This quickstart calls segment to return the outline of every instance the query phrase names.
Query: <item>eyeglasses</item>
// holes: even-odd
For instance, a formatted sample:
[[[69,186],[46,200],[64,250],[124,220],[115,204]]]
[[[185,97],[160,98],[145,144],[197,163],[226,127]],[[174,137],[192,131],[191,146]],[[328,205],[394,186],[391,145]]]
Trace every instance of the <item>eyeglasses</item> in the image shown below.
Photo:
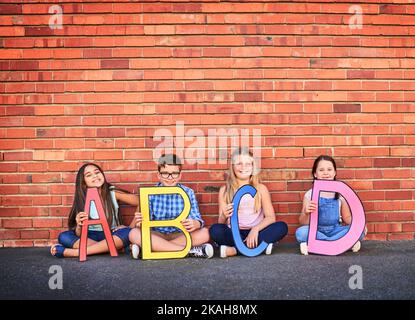
[[[171,172],[173,173],[165,172],[159,172],[162,178],[167,179],[169,179],[171,177],[173,179],[177,179],[179,177],[180,173],[181,172]]]

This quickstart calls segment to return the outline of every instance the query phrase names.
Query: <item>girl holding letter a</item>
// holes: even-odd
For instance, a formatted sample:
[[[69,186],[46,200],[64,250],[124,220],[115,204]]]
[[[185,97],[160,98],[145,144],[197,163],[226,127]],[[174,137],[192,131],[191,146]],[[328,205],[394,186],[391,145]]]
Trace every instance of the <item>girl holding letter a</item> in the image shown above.
[[[68,257],[78,257],[81,232],[84,221],[88,220],[88,215],[84,212],[87,188],[97,188],[102,200],[102,203],[116,248],[121,249],[129,246],[129,233],[131,228],[123,225],[121,216],[119,212],[118,201],[131,205],[138,206],[138,196],[117,188],[107,182],[103,171],[98,165],[91,163],[85,163],[78,171],[76,178],[74,200],[69,216],[68,221],[69,230],[61,233],[58,238],[59,244],[53,245],[50,251],[52,255],[59,258]],[[101,225],[90,225],[88,228],[87,251],[87,255],[104,253],[109,251],[108,245]],[[91,207],[90,217],[94,219],[98,218],[98,213]]]

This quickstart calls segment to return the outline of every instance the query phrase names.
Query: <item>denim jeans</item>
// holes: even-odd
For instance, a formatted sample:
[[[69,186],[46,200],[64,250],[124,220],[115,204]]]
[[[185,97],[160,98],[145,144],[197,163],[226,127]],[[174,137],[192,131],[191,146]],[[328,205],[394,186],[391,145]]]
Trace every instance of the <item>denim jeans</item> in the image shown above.
[[[60,244],[67,248],[73,248],[74,243],[80,239],[76,234],[74,230],[69,230],[63,232],[59,234],[58,241]],[[121,228],[114,232],[111,232],[113,236],[116,236],[122,240],[124,247],[128,247],[130,243],[129,238],[129,233],[131,230],[131,228],[127,227],[125,228]],[[97,242],[101,241],[105,239],[105,235],[103,231],[88,231],[88,238]]]
[[[343,237],[349,230],[350,226],[348,225],[346,226],[337,225],[333,226],[319,226],[317,232],[317,240],[325,240],[332,241],[337,240]],[[296,238],[299,243],[308,241],[309,226],[302,226],[297,229],[295,234]],[[364,231],[359,239],[360,240],[364,239],[364,235]]]

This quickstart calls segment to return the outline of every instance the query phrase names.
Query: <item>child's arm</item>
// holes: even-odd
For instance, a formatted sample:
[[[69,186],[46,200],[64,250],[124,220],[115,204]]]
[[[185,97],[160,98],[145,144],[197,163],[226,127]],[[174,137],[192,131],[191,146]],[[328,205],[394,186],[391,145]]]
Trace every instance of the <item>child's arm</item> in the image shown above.
[[[85,220],[88,220],[88,215],[84,212],[79,212],[76,216],[75,221],[76,219],[76,225],[77,223],[75,230],[75,234],[79,237],[81,236],[81,232],[83,223]]]
[[[227,204],[225,200],[225,194],[224,196],[226,186],[223,186],[220,188],[218,200],[219,204],[219,210],[218,223],[222,224],[226,224],[228,222],[228,218],[233,214],[232,204]]]
[[[134,218],[132,220],[129,226],[130,228],[134,228],[136,227],[138,222],[137,217],[137,213],[139,213],[139,199],[138,195],[134,194],[126,193],[115,190],[115,195],[117,202],[119,201],[133,206],[137,206],[137,207]]]
[[[138,207],[131,222],[129,226],[131,228],[141,227],[142,217],[141,212],[140,214],[139,209]]]
[[[187,219],[186,219],[182,222],[186,228],[187,231],[192,232],[198,229],[200,229],[204,226],[204,222],[201,216],[197,200],[193,190],[190,189],[188,193],[191,207],[190,209],[190,213]]]
[[[139,198],[138,195],[134,194],[126,193],[115,191],[115,194],[117,201],[120,201],[127,204],[135,206],[138,206],[139,202]]]
[[[350,225],[351,223],[351,214],[350,209],[346,201],[342,198],[340,198],[341,204],[341,216],[342,220],[346,225]]]
[[[302,211],[299,217],[299,223],[302,225],[309,225],[310,215],[310,213],[315,211],[317,208],[317,204],[316,204],[306,197],[304,197]]]

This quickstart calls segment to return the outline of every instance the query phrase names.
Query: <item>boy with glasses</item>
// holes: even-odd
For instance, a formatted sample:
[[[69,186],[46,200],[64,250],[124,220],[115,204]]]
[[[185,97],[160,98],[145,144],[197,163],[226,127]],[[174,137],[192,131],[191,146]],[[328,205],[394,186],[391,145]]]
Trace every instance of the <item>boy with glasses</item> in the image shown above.
[[[189,256],[198,257],[211,258],[214,252],[213,247],[209,242],[209,230],[206,228],[200,214],[197,201],[193,190],[179,183],[182,176],[181,172],[182,164],[180,158],[173,154],[161,155],[158,164],[158,175],[159,182],[156,186],[161,186],[172,187],[176,186],[182,188],[189,197],[191,206],[189,216],[181,222],[184,227],[190,234],[193,246],[189,252]],[[184,206],[184,202],[181,196],[177,194],[165,194],[161,195],[149,195],[150,217],[151,220],[174,220],[181,212]],[[151,237],[152,251],[182,251],[186,244],[186,239],[183,233],[177,227],[155,227],[151,233]],[[131,231],[129,237],[132,244],[131,251],[133,259],[138,259],[141,243],[141,226],[142,216],[140,212],[136,212],[134,217],[136,228]]]

